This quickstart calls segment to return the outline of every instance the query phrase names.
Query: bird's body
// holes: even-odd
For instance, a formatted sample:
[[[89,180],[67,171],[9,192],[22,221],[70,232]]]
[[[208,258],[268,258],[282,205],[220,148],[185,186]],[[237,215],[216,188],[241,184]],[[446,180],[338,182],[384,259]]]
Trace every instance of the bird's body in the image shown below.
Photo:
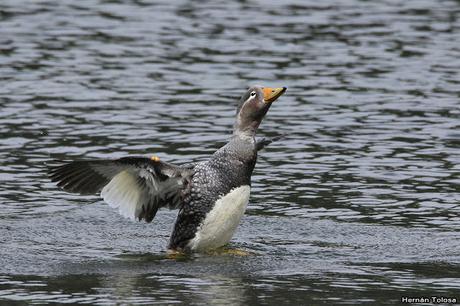
[[[189,186],[191,190],[184,199],[184,204],[180,210],[170,242],[170,248],[175,249],[189,248],[195,250],[218,247],[227,243],[230,239],[244,212],[249,198],[250,186],[250,179],[257,157],[257,151],[253,140],[243,140],[235,135],[230,142],[213,154],[209,160],[198,164],[193,168],[193,172]],[[212,240],[210,236],[215,236],[215,243],[208,241]],[[200,224],[198,231],[195,224]]]
[[[285,88],[273,89],[253,86],[242,98],[237,113],[237,118],[233,135],[228,143],[218,150],[207,161],[181,166],[175,166],[161,161],[157,158],[129,157],[107,161],[77,161],[50,168],[50,178],[65,190],[85,194],[92,194],[100,192],[101,197],[111,206],[118,209],[123,216],[139,220],[152,221],[160,207],[177,208],[179,212],[169,244],[169,249],[181,251],[204,251],[214,249],[227,244],[232,237],[247,206],[250,193],[251,177],[257,158],[257,152],[268,143],[266,140],[255,142],[255,132],[271,103],[284,92]]]

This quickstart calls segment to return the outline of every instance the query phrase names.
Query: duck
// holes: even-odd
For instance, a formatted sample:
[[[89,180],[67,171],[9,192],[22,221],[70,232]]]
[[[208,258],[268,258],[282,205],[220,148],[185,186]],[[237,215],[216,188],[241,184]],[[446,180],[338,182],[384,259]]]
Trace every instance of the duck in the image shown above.
[[[174,252],[205,252],[223,247],[230,242],[248,205],[251,188],[251,177],[257,160],[258,152],[274,140],[265,138],[256,139],[256,133],[263,119],[274,101],[287,91],[286,87],[275,88],[260,86],[251,86],[242,96],[239,101],[232,135],[226,144],[213,153],[210,157],[201,162],[176,165],[163,161],[157,156],[146,157],[142,156],[129,156],[116,159],[61,161],[53,165],[48,165],[48,173],[52,182],[65,191],[85,195],[97,194],[111,207],[117,210],[122,216],[137,221],[152,222],[160,208],[178,209],[178,212],[167,249]]]

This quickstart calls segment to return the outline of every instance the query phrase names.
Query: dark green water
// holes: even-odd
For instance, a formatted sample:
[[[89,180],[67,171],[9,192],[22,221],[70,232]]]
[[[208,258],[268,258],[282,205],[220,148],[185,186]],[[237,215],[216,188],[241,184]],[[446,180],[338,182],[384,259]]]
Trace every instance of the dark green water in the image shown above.
[[[402,297],[441,296],[460,299],[460,2],[456,1],[217,1],[23,1],[3,0],[0,9],[0,304],[13,305],[56,303],[110,305],[114,304],[255,305],[398,304]],[[261,127],[260,136],[287,135],[261,153],[255,172],[249,208],[230,246],[251,252],[250,256],[200,255],[174,259],[167,257],[165,251],[176,212],[163,210],[152,224],[136,223],[124,219],[97,198],[65,194],[48,181],[44,168],[49,159],[116,158],[128,155],[157,155],[163,160],[175,163],[201,160],[225,143],[230,134],[237,100],[248,85],[287,86],[289,91],[274,104]]]

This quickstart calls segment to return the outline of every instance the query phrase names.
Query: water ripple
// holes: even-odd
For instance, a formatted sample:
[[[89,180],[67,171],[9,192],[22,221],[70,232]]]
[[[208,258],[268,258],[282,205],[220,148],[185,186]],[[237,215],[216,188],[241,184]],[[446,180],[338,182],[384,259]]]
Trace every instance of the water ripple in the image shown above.
[[[316,303],[328,295],[331,302],[341,299],[356,305],[385,300],[380,290],[396,292],[387,298],[399,301],[398,295],[431,291],[450,293],[459,288],[458,274],[449,272],[458,268],[458,249],[449,253],[449,243],[459,240],[460,218],[460,137],[458,33],[460,27],[457,1],[398,1],[365,2],[356,0],[319,2],[290,0],[280,3],[273,1],[236,2],[106,1],[101,0],[20,2],[9,0],[0,3],[0,176],[1,238],[10,251],[2,251],[6,276],[1,279],[0,300],[108,304],[120,288],[140,287],[138,294],[117,297],[124,303],[141,303],[190,301],[186,294],[194,293],[193,301],[204,303],[227,301],[234,304],[283,301],[285,290],[294,290],[299,300]],[[59,282],[70,288],[78,269],[56,279],[9,275],[56,272],[18,269],[29,265],[13,255],[22,251],[29,260],[38,253],[43,263],[87,260],[91,257],[110,260],[127,250],[150,251],[140,240],[131,245],[127,242],[152,226],[124,223],[129,233],[116,232],[126,239],[116,246],[98,247],[106,239],[116,239],[110,228],[97,224],[109,215],[113,223],[125,222],[103,205],[90,205],[96,198],[71,195],[57,190],[46,177],[45,163],[52,159],[101,158],[156,154],[173,163],[199,161],[225,143],[230,134],[237,100],[249,83],[289,86],[287,94],[274,104],[261,127],[260,136],[286,135],[261,153],[253,179],[253,190],[248,212],[251,222],[237,236],[239,245],[263,252],[269,259],[288,256],[274,275],[257,274],[255,270],[275,271],[269,266],[249,260],[250,288],[246,277],[230,277],[231,271],[216,281],[190,270],[188,274],[175,273],[128,278],[126,283],[114,277],[87,278],[91,284],[82,291],[54,289]],[[312,238],[309,222],[330,233],[335,226],[349,234],[338,242],[328,235]],[[170,225],[155,225],[162,239],[153,244],[154,253],[164,249]],[[367,246],[372,236],[359,234],[370,227],[383,246]],[[294,266],[313,266],[322,268],[298,276]],[[422,249],[404,239],[404,233],[425,243]],[[88,245],[75,244],[72,233],[80,233]],[[62,228],[52,224],[51,215],[68,224]],[[289,223],[297,224],[292,238],[285,230]],[[106,237],[91,236],[84,227],[90,227]],[[319,222],[334,222],[334,226],[323,228]],[[158,295],[144,289],[156,285]],[[236,263],[208,260],[233,267]],[[272,230],[268,236],[265,228],[274,221]],[[213,268],[195,259],[204,270]],[[339,293],[338,288],[350,290],[350,295]],[[436,247],[450,254],[443,258]],[[296,259],[288,254],[301,254],[303,259]],[[411,252],[398,247],[397,239]],[[383,251],[389,245],[398,252]]]

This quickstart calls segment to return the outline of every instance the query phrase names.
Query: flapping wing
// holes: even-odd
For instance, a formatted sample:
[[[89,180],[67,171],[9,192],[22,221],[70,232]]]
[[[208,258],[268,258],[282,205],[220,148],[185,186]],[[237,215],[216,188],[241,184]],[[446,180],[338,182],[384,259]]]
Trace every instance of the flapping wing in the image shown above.
[[[285,136],[286,135],[278,135],[280,136],[276,136],[270,139],[265,137],[260,139],[256,142],[256,148],[258,152],[266,146],[270,144],[275,141],[277,141]]]
[[[127,157],[115,160],[74,161],[56,166],[49,166],[49,175],[52,181],[56,182],[58,186],[67,191],[82,194],[96,194],[100,192],[101,197],[113,208],[117,208],[120,214],[131,219],[151,222],[160,207],[167,207],[171,209],[180,207],[182,191],[187,183],[192,171],[188,168],[180,167],[159,161],[159,158]]]

